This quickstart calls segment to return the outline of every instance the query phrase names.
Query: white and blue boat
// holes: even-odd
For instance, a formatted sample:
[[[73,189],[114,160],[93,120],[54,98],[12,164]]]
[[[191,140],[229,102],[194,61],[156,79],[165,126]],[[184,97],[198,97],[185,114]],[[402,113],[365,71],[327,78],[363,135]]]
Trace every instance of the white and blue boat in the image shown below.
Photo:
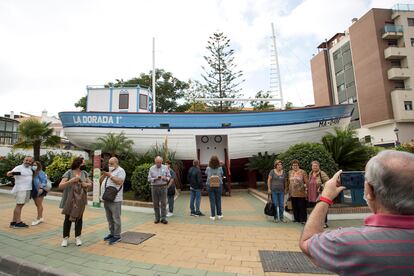
[[[291,145],[303,142],[319,142],[324,135],[335,127],[345,127],[349,124],[353,110],[353,105],[340,105],[287,110],[259,112],[211,113],[151,113],[151,93],[149,89],[139,87],[127,88],[88,87],[88,112],[61,112],[59,115],[66,135],[73,144],[84,149],[91,149],[98,137],[103,137],[110,133],[123,133],[134,142],[133,149],[139,153],[143,153],[156,144],[161,145],[167,138],[169,150],[175,151],[177,159],[184,160],[199,159],[201,164],[207,164],[210,157],[215,154],[222,160],[228,161],[247,158],[260,152],[279,153],[284,151]]]

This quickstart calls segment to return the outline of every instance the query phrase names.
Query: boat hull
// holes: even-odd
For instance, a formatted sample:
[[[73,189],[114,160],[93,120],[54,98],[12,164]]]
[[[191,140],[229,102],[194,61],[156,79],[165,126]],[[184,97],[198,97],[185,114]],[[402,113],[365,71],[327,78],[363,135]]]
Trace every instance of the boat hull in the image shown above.
[[[320,142],[321,138],[336,127],[348,127],[353,110],[352,104],[322,108],[315,108],[275,112],[215,113],[211,114],[205,113],[125,113],[85,112],[63,112],[59,114],[64,128],[65,134],[74,145],[86,149],[92,149],[98,137],[103,137],[110,133],[123,133],[134,142],[133,149],[139,153],[144,153],[156,144],[160,145],[167,140],[169,149],[176,152],[176,158],[183,160],[190,160],[198,158],[199,141],[196,137],[205,136],[213,137],[217,136],[226,137],[228,155],[229,159],[247,158],[259,152],[279,153],[284,151],[291,145],[303,142]]]

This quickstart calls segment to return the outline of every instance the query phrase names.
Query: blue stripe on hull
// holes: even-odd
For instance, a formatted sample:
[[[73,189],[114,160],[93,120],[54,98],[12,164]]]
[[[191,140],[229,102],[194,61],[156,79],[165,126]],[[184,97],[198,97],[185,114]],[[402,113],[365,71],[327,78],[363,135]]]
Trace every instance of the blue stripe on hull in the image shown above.
[[[94,127],[117,128],[146,128],[195,129],[239,128],[261,127],[287,125],[292,125],[315,122],[321,122],[329,125],[334,124],[338,119],[350,117],[353,111],[353,105],[337,105],[333,106],[316,108],[298,109],[284,111],[262,112],[217,113],[124,113],[102,112],[63,112],[59,113],[60,118],[64,128],[73,127]]]

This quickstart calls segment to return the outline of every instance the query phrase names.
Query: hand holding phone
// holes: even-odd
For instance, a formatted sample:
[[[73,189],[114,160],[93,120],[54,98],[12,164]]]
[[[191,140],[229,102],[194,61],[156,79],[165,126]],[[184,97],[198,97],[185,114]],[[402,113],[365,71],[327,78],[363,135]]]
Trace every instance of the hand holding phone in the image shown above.
[[[20,174],[22,173],[17,171],[15,172],[10,173],[14,176],[18,175],[22,175]]]

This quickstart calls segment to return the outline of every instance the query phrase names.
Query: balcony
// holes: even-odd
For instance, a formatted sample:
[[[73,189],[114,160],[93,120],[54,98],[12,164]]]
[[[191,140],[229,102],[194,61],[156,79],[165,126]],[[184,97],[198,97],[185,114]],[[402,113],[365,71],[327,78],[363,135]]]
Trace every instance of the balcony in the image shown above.
[[[391,80],[404,80],[409,78],[410,77],[410,73],[408,68],[400,67],[396,67],[388,70],[388,79]]]
[[[402,25],[386,24],[382,32],[382,38],[385,39],[398,39],[402,37],[403,37],[403,27]]]
[[[402,59],[406,57],[407,57],[408,53],[407,50],[408,52],[407,48],[403,47],[390,46],[384,50],[384,53],[385,59],[394,59],[392,60],[398,59]]]

